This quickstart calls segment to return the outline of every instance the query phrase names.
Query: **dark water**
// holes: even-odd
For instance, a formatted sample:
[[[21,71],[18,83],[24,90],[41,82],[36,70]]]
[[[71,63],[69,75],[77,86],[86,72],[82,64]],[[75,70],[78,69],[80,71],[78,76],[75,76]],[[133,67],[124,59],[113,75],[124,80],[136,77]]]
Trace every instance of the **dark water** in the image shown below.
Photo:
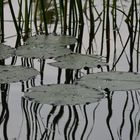
[[[24,98],[24,92],[30,87],[41,85],[59,83],[71,83],[75,77],[75,73],[73,70],[73,74],[70,70],[63,70],[61,71],[47,64],[48,63],[54,60],[42,60],[34,59],[34,60],[18,57],[17,59],[9,58],[5,60],[5,65],[10,65],[13,59],[14,61],[14,65],[22,65],[32,67],[32,66],[41,73],[35,78],[25,82],[20,82],[0,85],[1,90],[0,105],[0,140],[94,140],[140,140],[140,90],[120,91],[116,91],[109,93],[102,99],[99,102],[82,105],[71,105],[59,106],[35,103]],[[103,71],[107,71],[112,68],[112,64],[114,59],[114,55],[117,57],[119,56],[122,50],[121,43],[119,38],[117,38],[117,51],[115,55],[114,52],[114,48],[111,49],[109,65],[108,67],[98,68],[94,68],[89,71],[90,73]],[[124,53],[120,60],[116,65],[115,70],[122,71],[130,71],[130,66],[127,61],[127,56],[129,59],[129,49],[127,46],[126,53]],[[84,27],[84,32],[82,42],[83,47],[82,52],[88,47],[89,43],[88,33],[87,28],[87,24]],[[98,54],[100,51],[99,45],[101,41],[101,30],[100,28],[99,33],[93,43],[94,51]],[[5,27],[6,37],[17,34],[11,29],[15,26],[10,22],[6,22]],[[125,43],[128,35],[128,30],[125,24],[122,24],[120,28],[120,32]],[[137,53],[134,51],[134,58],[133,71],[139,72],[139,64],[136,58]],[[13,47],[15,43],[16,37],[7,38],[5,44],[9,45]],[[6,4],[5,8],[5,12],[7,19],[11,18],[8,11],[8,7]],[[80,77],[87,74],[87,70],[82,70],[79,73]],[[114,43],[113,34],[111,34],[111,47]],[[122,16],[121,15],[117,18],[121,20]],[[104,50],[104,57],[106,54],[106,50]],[[11,30],[9,33],[9,29]]]

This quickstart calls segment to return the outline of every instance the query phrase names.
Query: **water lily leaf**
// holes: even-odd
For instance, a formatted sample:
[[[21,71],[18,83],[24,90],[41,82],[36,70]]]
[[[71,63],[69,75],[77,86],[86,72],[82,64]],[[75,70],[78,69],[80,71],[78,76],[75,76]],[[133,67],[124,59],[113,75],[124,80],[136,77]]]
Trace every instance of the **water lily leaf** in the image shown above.
[[[107,63],[103,62],[100,56],[92,55],[87,55],[75,53],[71,53],[71,54],[61,56],[56,58],[56,62],[57,60],[58,62],[49,63],[50,65],[61,68],[72,69],[80,69],[86,67],[90,67],[88,68],[95,67],[96,67],[100,65],[107,65]]]
[[[109,89],[110,91],[119,90],[125,90],[140,89],[140,74],[136,73],[126,72],[98,72],[100,73],[90,74],[88,75],[83,77],[79,80],[76,83],[80,85],[86,86],[90,88],[94,88],[103,90],[105,89]]]
[[[64,84],[52,84],[50,85],[46,85],[42,86],[34,87],[30,89],[29,88],[29,92],[25,92],[25,97],[26,97],[37,102],[44,104],[49,104],[62,105],[71,104],[69,105],[80,104],[84,104],[88,102],[95,102],[99,101],[99,99],[103,98],[104,94],[98,91],[99,90],[94,90],[87,88],[82,87],[78,85]]]
[[[31,38],[27,39],[26,45],[24,45],[16,50],[16,54],[17,56],[21,56],[31,58],[45,58],[43,59],[53,58],[66,54],[72,53],[71,50],[63,46],[73,44],[75,44],[76,40],[74,37],[68,36],[61,36],[47,35],[49,36],[41,35],[36,35],[38,36],[29,37]]]
[[[39,74],[40,73],[36,70],[32,68],[27,68],[20,66],[4,66],[0,65],[0,84],[5,83],[9,83],[23,81],[29,80],[28,79],[33,77]]]
[[[9,46],[2,44],[0,44],[0,60],[8,58],[14,55],[14,49]]]
[[[46,59],[50,58],[54,58],[62,55],[71,53],[71,50],[67,48],[54,46],[48,47],[44,47],[43,43],[41,46],[41,44],[39,45],[35,44],[37,45],[33,45],[35,46],[33,47],[29,45],[24,46],[20,47],[16,50],[16,54],[17,56],[21,56],[31,58],[42,58]]]
[[[27,40],[27,44],[34,44],[32,45],[36,44],[34,45],[38,44],[42,44],[50,46],[51,45],[58,46],[71,45],[76,43],[77,41],[75,37],[63,35],[58,36],[57,34],[57,36],[53,35],[47,35],[49,36],[43,35],[38,35],[31,37],[28,39]]]

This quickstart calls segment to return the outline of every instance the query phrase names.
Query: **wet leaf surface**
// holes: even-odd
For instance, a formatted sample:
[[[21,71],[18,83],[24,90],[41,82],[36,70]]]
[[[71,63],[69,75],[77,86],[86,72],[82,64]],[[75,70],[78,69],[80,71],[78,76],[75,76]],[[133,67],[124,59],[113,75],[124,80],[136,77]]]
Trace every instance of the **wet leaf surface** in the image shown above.
[[[29,92],[25,92],[25,97],[30,99],[31,100],[44,104],[64,105],[68,104],[72,105],[77,104],[83,104],[91,102],[91,103],[96,102],[97,102],[105,95],[97,90],[95,90],[79,86],[80,85],[62,84],[53,84],[51,85],[47,85],[36,87],[32,87],[34,88],[29,89]]]
[[[37,35],[32,37],[31,36],[28,40],[27,38],[27,44],[34,44],[32,45],[36,44],[34,45],[39,44],[41,44],[49,46],[53,45],[56,46],[62,46],[75,44],[77,41],[75,37],[70,36],[60,35],[61,36],[57,35],[56,36],[54,35],[47,35],[49,36],[41,35]]]
[[[36,47],[32,47],[29,45],[25,45],[27,46],[23,46],[17,49],[16,51],[16,55],[19,56],[30,58],[41,58],[45,59],[54,58],[62,55],[71,53],[70,49],[62,47],[50,46],[52,47],[42,47],[45,45],[36,45]]]
[[[31,78],[34,77],[40,73],[36,70],[32,68],[27,68],[20,66],[0,66],[0,84],[5,83],[10,83],[22,81],[26,81]]]
[[[136,73],[126,72],[98,72],[100,73],[90,74],[88,75],[83,77],[76,82],[76,83],[80,85],[89,87],[90,88],[94,88],[102,90],[107,89],[111,91],[120,90],[127,90],[136,89],[140,89],[140,74]]]
[[[16,50],[16,54],[17,56],[21,56],[31,58],[45,58],[43,59],[53,58],[67,54],[72,53],[70,49],[66,48],[65,45],[69,45],[74,44],[76,43],[76,39],[74,37],[68,36],[61,36],[47,35],[49,36],[41,35],[36,35],[38,36],[29,37],[31,38],[27,39],[26,45],[24,45],[20,47]]]
[[[14,55],[14,50],[16,49],[14,49],[9,46],[2,44],[0,44],[0,60],[8,58]]]
[[[90,68],[94,67],[107,65],[107,63],[103,62],[101,57],[96,55],[87,55],[75,53],[70,53],[72,54],[65,55],[58,57],[55,59],[57,62],[49,63],[50,65],[61,68],[72,69],[80,69],[86,67]]]

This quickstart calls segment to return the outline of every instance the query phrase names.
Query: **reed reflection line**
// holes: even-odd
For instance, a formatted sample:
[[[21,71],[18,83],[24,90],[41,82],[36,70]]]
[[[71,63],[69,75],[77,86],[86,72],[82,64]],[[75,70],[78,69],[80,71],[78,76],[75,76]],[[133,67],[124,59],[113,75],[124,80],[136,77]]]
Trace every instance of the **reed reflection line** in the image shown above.
[[[120,124],[119,128],[115,132],[113,125],[116,125],[116,122],[112,122],[109,120],[117,119],[114,114],[113,116],[113,111],[115,115],[115,111],[116,113],[115,105],[112,99],[113,96],[118,93],[113,93],[109,95],[107,95],[108,105],[108,115],[106,119],[106,123],[108,127],[110,134],[110,136],[112,140],[116,139],[115,134],[117,131],[118,138],[121,139],[125,139],[127,138],[131,140],[137,140],[140,136],[140,130],[139,126],[140,122],[140,106],[139,104],[140,100],[139,91],[133,90],[129,90],[131,91],[126,91],[125,100],[125,102],[123,102],[123,105],[121,113],[122,115],[121,120],[117,123],[121,123]],[[114,108],[111,107],[114,106]],[[123,99],[122,101],[124,101]]]
[[[140,124],[140,119],[139,121],[140,117],[140,102],[138,98],[139,96],[138,95],[138,91],[135,91],[135,96],[136,104],[138,108],[138,110],[135,115],[134,120],[134,126],[136,135],[135,139],[137,139],[140,134],[140,126],[139,128]]]
[[[132,105],[132,110],[131,108],[129,119],[130,117],[130,140],[132,140],[134,135],[134,128],[133,115],[135,107],[133,93],[132,95],[132,91],[131,91]]]
[[[44,140],[50,140],[60,138],[66,140],[75,140],[79,139],[83,140],[85,139],[89,139],[90,137],[94,132],[93,130],[95,121],[95,113],[97,108],[99,104],[98,104],[92,109],[93,115],[94,116],[89,116],[89,108],[90,104],[80,105],[68,105],[64,106],[48,105],[51,107],[50,109],[46,108],[46,125],[44,125],[45,120],[42,123],[42,117],[45,118],[42,116],[43,110],[43,106],[45,107],[47,105],[43,105],[29,101],[25,98],[23,97],[22,103],[22,107],[24,112],[27,126],[27,140],[33,140],[31,139],[39,140],[37,139]]]
[[[113,114],[112,109],[112,98],[113,92],[108,92],[107,95],[107,99],[108,103],[107,101],[108,105],[108,115],[106,119],[106,123],[110,134],[112,140],[115,140],[113,134],[110,124],[110,120],[111,120]]]
[[[49,121],[50,121],[51,117],[54,113],[56,110],[56,106],[52,106],[52,108],[49,113],[47,119],[45,130],[42,134],[41,139],[42,140],[45,138],[49,138],[48,135],[49,131],[48,133],[49,130],[51,131],[51,129],[49,129]]]
[[[22,100],[21,105],[25,116],[26,122],[26,130],[27,128],[26,134],[27,132],[26,139],[29,140],[38,140],[39,137],[41,132],[43,131],[40,129],[42,129],[40,125],[41,125],[41,124],[39,120],[39,112],[42,107],[43,106],[38,103],[31,103],[26,100],[27,99],[22,98]]]
[[[64,136],[65,140],[69,140],[70,138],[68,135],[68,130],[70,126],[70,123],[72,119],[72,111],[71,106],[68,105],[68,109],[69,113],[68,116],[69,116],[64,128]]]
[[[10,113],[9,112],[8,101],[7,100],[9,92],[10,85],[8,84],[2,84],[0,85],[1,91],[1,96],[2,106],[2,110],[0,116],[0,126],[3,122],[3,136],[5,140],[8,140],[7,127],[9,119]]]
[[[126,92],[126,99],[122,113],[122,122],[119,129],[119,134],[120,140],[122,138],[122,134],[123,128],[125,124],[125,116],[126,110],[128,103],[128,92]]]

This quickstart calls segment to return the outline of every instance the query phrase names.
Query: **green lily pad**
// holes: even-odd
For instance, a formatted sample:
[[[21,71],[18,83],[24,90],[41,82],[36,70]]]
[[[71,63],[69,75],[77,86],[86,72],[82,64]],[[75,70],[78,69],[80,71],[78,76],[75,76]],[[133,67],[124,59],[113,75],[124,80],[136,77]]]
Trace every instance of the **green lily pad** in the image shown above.
[[[49,63],[50,65],[61,68],[72,69],[80,69],[86,67],[93,68],[91,67],[96,67],[100,65],[100,66],[107,65],[107,63],[103,62],[101,58],[101,56],[93,55],[87,55],[75,53],[70,53],[72,54],[64,55],[56,58],[54,59],[58,62]]]
[[[76,83],[82,86],[86,86],[90,88],[93,88],[102,90],[107,89],[111,91],[121,90],[125,90],[140,89],[140,74],[136,73],[126,72],[98,72],[100,73],[90,74],[85,76],[78,80]]]
[[[16,50],[16,54],[17,56],[21,56],[31,58],[43,58],[45,59],[54,58],[62,55],[71,53],[71,50],[67,48],[63,47],[52,46],[50,47],[44,47],[43,43],[41,46],[41,44],[39,45],[36,44],[36,46],[35,44],[33,48],[31,45],[28,45],[20,47]]]
[[[0,60],[8,58],[14,55],[14,49],[9,46],[2,44],[0,44]]]
[[[66,54],[72,53],[70,49],[66,48],[65,45],[68,45],[75,44],[76,40],[74,37],[68,36],[61,36],[47,35],[49,36],[41,35],[36,35],[38,36],[29,37],[31,38],[27,39],[26,45],[24,45],[20,47],[16,50],[16,54],[17,56],[21,56],[31,58],[45,58],[43,59],[53,58]]]
[[[0,65],[0,84],[6,83],[10,83],[22,81],[26,81],[30,78],[34,77],[40,73],[36,70],[32,68],[27,68],[20,66],[4,66]]]
[[[34,87],[30,89],[29,88],[29,92],[25,92],[25,97],[37,102],[44,104],[49,104],[62,105],[71,104],[69,105],[79,104],[83,104],[91,102],[97,102],[105,95],[97,90],[95,90],[83,87],[77,85],[65,84],[53,84],[51,85],[46,85],[42,86]]]
[[[38,35],[31,37],[28,39],[27,38],[27,42],[25,43],[34,45],[35,43],[35,45],[38,44],[43,44],[48,46],[52,45],[57,46],[61,46],[75,44],[77,41],[75,37],[63,35],[57,36],[59,35],[54,36],[56,35],[47,35],[49,36],[43,35]]]

